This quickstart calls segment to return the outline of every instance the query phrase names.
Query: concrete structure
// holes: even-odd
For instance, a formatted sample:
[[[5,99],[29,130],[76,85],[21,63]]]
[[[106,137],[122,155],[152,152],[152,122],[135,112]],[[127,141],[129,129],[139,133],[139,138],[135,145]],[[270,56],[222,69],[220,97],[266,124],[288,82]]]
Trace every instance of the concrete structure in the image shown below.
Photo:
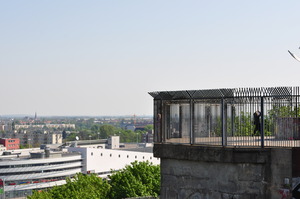
[[[214,147],[156,144],[153,156],[161,158],[161,170],[162,174],[161,189],[161,198],[186,198],[221,199],[229,199],[233,198],[244,199],[271,199],[282,198],[284,193],[291,194],[292,182],[293,177],[299,175],[299,167],[295,166],[298,160],[294,158],[300,155],[299,150],[294,150],[290,148],[285,149],[271,148],[267,149],[257,148],[230,148]]]
[[[0,138],[0,144],[4,145],[6,148],[6,150],[15,150],[20,148],[20,140],[17,138]]]
[[[30,149],[31,150],[18,150],[3,152],[3,154],[0,158],[0,177],[5,183],[5,198],[14,198],[23,197],[32,193],[32,190],[37,190],[46,188],[58,185],[65,184],[65,178],[73,176],[77,173],[82,171],[82,157],[80,153],[74,153],[66,152],[51,152],[48,150],[43,151]],[[1,198],[4,195],[0,195]]]
[[[108,140],[108,148],[111,149],[115,149],[119,148],[120,143],[119,140],[119,136],[111,136]]]
[[[299,121],[300,93],[299,88],[283,87],[268,88],[222,89],[183,91],[167,91],[150,93],[154,99],[154,156],[161,158],[161,193],[160,198],[165,199],[172,198],[191,199],[275,199],[300,198],[300,143],[298,139],[300,131],[298,126],[292,126]],[[261,111],[259,120],[254,126],[252,114],[257,110]],[[281,118],[288,118],[285,123]]]

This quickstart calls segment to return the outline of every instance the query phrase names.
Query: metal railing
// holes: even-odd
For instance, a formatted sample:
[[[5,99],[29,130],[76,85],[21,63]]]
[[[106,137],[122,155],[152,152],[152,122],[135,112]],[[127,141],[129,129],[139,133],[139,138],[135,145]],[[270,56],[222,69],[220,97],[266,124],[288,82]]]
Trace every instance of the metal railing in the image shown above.
[[[154,127],[155,131],[154,140],[157,143],[169,143],[192,144],[227,146],[250,147],[300,147],[300,108],[299,110],[300,96],[299,87],[273,87],[269,88],[247,88],[225,89],[161,92],[154,92],[150,93],[154,98]]]

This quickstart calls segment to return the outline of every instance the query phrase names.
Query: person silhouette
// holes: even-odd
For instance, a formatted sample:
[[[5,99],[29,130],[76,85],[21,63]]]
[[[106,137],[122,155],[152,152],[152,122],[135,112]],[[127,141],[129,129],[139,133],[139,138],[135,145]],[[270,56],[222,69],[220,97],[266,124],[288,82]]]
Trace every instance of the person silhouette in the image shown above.
[[[254,124],[255,128],[254,126],[254,131],[252,135],[252,136],[256,135],[256,132],[260,132],[260,125],[261,127],[260,122],[260,120],[261,112],[257,110],[253,115],[254,117]]]

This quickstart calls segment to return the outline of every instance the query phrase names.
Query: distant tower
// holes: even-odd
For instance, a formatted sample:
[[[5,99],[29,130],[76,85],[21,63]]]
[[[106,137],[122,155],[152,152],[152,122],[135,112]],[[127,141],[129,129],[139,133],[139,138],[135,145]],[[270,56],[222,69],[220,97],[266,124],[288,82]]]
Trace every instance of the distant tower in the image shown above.
[[[133,124],[136,125],[136,115],[134,113],[133,118]]]
[[[37,120],[37,113],[35,111],[35,116],[34,120]]]

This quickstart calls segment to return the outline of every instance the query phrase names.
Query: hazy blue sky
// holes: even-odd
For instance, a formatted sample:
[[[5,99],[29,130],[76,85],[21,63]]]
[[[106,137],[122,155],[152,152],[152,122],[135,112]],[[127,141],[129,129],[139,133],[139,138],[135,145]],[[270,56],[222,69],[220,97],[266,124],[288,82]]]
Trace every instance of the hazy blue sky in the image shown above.
[[[0,81],[1,88],[0,103],[0,115],[10,114],[47,115],[151,115],[153,101],[148,92],[153,91],[243,87],[300,86],[300,64],[287,53],[288,49],[300,56],[300,1],[258,0],[247,1],[233,0],[222,1],[212,0],[207,1],[201,0],[122,0],[116,1],[38,0],[17,1],[1,0],[0,5]]]

